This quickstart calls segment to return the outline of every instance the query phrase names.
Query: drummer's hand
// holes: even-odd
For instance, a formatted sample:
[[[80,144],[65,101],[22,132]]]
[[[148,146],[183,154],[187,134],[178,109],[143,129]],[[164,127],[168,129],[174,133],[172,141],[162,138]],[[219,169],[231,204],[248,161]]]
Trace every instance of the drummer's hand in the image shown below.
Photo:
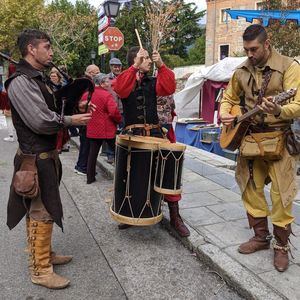
[[[273,97],[269,96],[271,97],[264,97],[263,96],[261,105],[258,105],[259,108],[264,112],[269,113],[267,114],[272,114],[276,116],[276,115],[280,115],[281,111],[281,106],[276,103],[273,102]]]
[[[148,56],[148,52],[145,49],[141,48],[140,49],[137,54],[135,58],[134,57],[134,62],[133,66],[136,68],[139,68],[142,63],[143,63],[143,59]]]
[[[225,113],[220,116],[221,117],[221,121],[224,125],[229,126],[234,120],[235,118],[236,117],[228,113]]]
[[[158,51],[154,50],[156,51],[153,51],[152,56],[152,60],[155,64],[158,69],[163,65],[163,62],[160,55]]]
[[[92,114],[93,113],[86,113],[82,114],[76,114],[71,116],[72,124],[73,125],[77,126],[86,125],[91,118]]]

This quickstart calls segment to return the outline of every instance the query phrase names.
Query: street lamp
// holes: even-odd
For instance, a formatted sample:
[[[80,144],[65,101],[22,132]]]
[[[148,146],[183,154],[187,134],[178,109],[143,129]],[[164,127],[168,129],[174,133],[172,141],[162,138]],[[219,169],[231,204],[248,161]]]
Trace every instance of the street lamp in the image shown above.
[[[96,57],[96,53],[94,49],[92,49],[90,53],[91,58],[92,60],[92,64],[96,63],[94,61]]]
[[[105,14],[109,19],[110,17],[110,26],[113,27],[114,27],[115,23],[114,19],[112,19],[117,17],[119,12],[120,4],[118,1],[119,0],[106,0],[103,5],[105,13]],[[111,58],[115,57],[114,56],[114,52],[112,50],[111,52]]]
[[[120,7],[120,2],[119,4],[118,0],[106,0],[103,5],[105,13],[106,16],[109,17],[114,18],[118,16],[119,9]]]

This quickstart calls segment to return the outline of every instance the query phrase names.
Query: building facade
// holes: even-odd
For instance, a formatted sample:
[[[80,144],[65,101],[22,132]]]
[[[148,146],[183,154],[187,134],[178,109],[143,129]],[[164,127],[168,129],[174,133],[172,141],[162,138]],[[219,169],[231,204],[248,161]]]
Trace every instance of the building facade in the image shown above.
[[[263,2],[258,0],[206,0],[207,4],[207,13],[206,36],[206,53],[205,64],[208,66],[216,63],[225,57],[232,56],[244,56],[243,49],[242,34],[246,27],[250,25],[243,17],[237,20],[231,20],[229,15],[224,11],[227,9],[237,9],[244,10],[242,9],[252,10],[261,9]]]

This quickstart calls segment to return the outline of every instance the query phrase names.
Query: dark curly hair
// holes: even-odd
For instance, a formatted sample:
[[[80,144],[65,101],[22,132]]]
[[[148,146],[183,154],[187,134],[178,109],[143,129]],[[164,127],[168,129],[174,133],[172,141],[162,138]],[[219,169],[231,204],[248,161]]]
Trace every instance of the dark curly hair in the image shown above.
[[[35,29],[25,29],[24,31],[19,34],[17,41],[17,45],[21,53],[22,57],[25,57],[28,53],[28,52],[27,48],[29,44],[36,46],[40,43],[41,40],[45,40],[50,42],[51,44],[51,40],[48,34],[39,30]]]

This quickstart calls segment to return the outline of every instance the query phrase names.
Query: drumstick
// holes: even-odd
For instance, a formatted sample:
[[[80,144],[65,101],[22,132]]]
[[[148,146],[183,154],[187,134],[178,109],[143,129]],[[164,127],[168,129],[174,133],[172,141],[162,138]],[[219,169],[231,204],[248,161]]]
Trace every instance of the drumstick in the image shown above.
[[[137,29],[135,29],[135,31],[139,44],[140,48],[143,49],[143,48],[139,34]]]

